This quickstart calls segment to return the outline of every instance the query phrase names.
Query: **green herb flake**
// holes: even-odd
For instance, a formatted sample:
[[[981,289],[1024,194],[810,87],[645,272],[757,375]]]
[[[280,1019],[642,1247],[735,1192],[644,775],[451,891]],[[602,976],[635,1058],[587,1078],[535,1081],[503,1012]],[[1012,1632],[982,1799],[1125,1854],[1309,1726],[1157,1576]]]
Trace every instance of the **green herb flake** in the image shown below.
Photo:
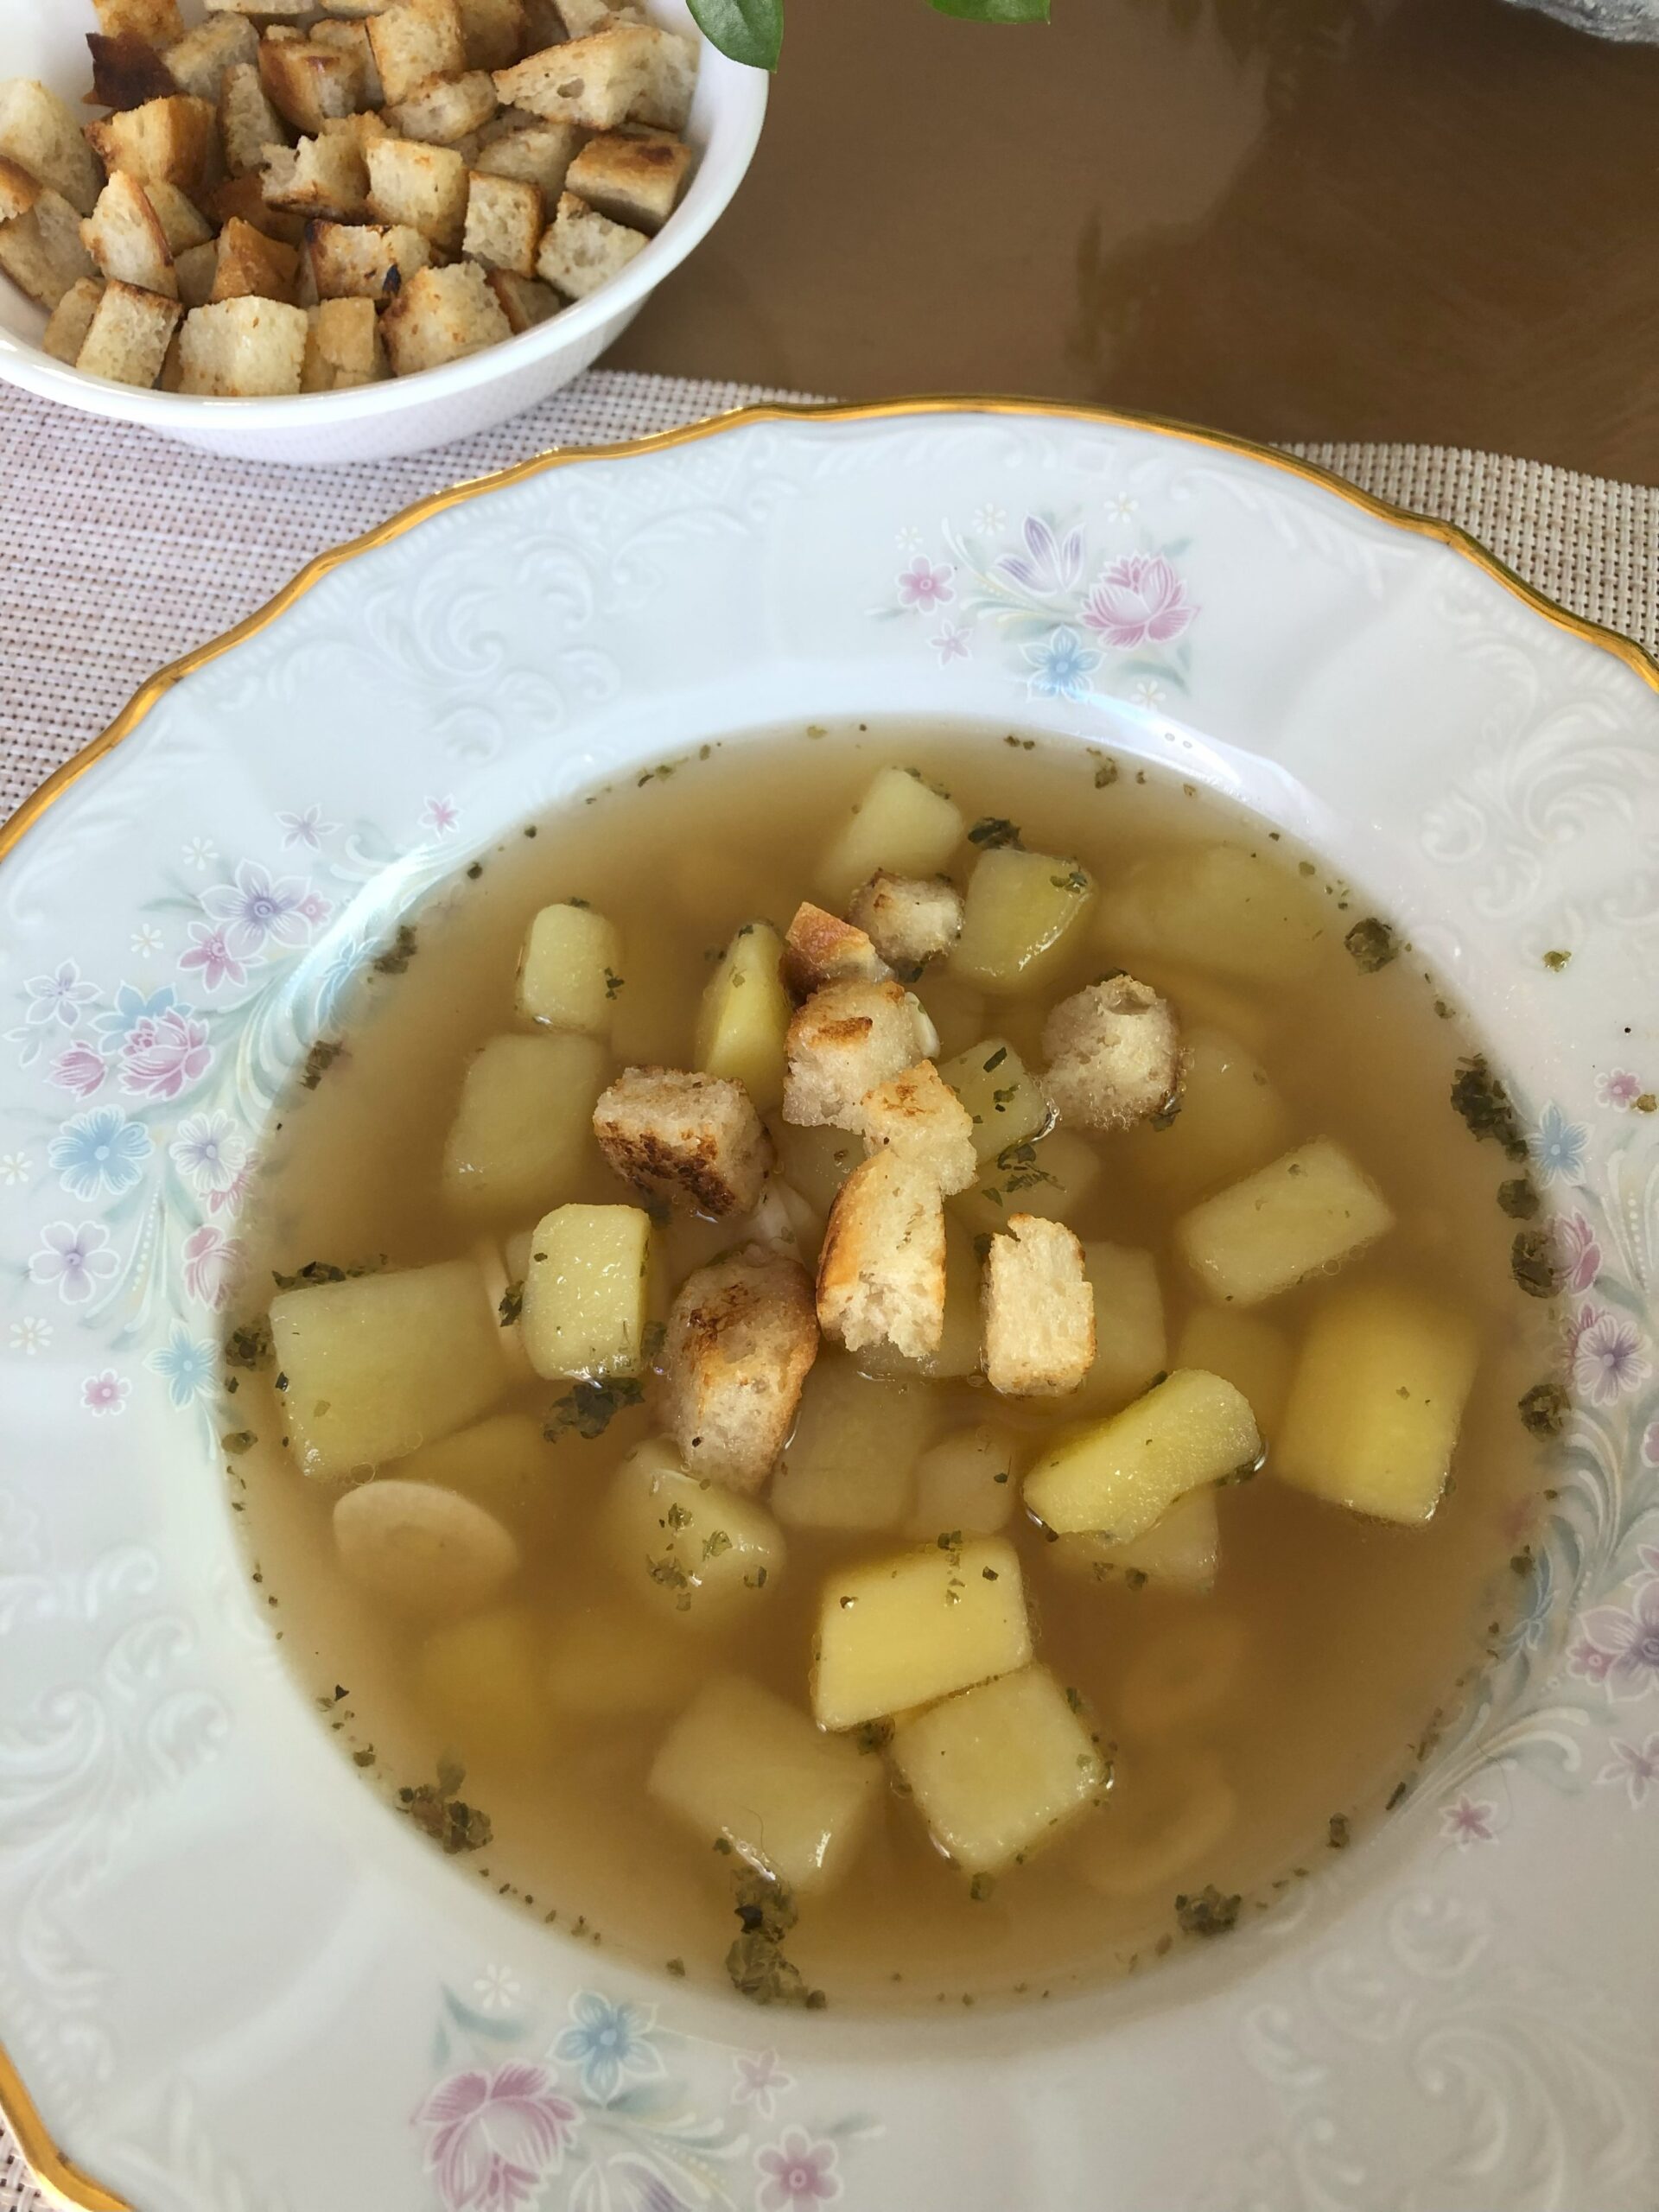
[[[549,1441],[556,1441],[572,1433],[589,1441],[602,1436],[616,1414],[643,1402],[643,1384],[637,1377],[618,1376],[606,1382],[580,1382],[554,1402],[543,1421],[543,1434]]]
[[[465,1777],[465,1768],[454,1759],[440,1759],[435,1783],[398,1789],[398,1806],[423,1832],[439,1842],[448,1856],[486,1847],[493,1839],[493,1825],[487,1815],[461,1800],[458,1794]]]
[[[1081,1714],[1084,1708],[1084,1701],[1079,1690],[1071,1686],[1067,1686],[1065,1690],[1065,1695],[1068,1707],[1073,1714]]]
[[[1510,1269],[1517,1286],[1529,1297],[1548,1300],[1556,1296],[1561,1285],[1552,1235],[1547,1228],[1518,1231],[1511,1244]]]
[[[223,1434],[219,1440],[222,1449],[232,1455],[239,1457],[252,1448],[257,1440],[255,1433],[245,1429]]]
[[[665,1517],[665,1525],[671,1529],[677,1531],[690,1526],[693,1516],[688,1509],[677,1502],[669,1506]]]
[[[224,1357],[230,1366],[257,1371],[267,1365],[274,1357],[274,1344],[268,1320],[262,1317],[251,1322],[239,1325],[230,1332],[226,1340]]]
[[[1570,950],[1557,949],[1544,951],[1542,963],[1546,969],[1554,973],[1560,973],[1567,968],[1572,957]]]
[[[625,979],[607,967],[604,971],[606,997],[607,1001],[613,1001],[625,988]]]
[[[1007,1046],[1000,1046],[983,1065],[983,1072],[994,1072],[1007,1060],[1008,1054]]]
[[[372,962],[373,971],[378,974],[391,976],[401,975],[406,971],[417,950],[416,929],[411,925],[403,924],[398,926],[392,944]]]
[[[468,880],[475,881],[480,879],[484,872],[483,863],[480,861],[474,861],[467,868],[466,874]]]
[[[1344,938],[1344,944],[1362,973],[1374,974],[1397,958],[1400,946],[1392,926],[1374,916],[1364,918],[1351,926]]]
[[[1526,1220],[1534,1218],[1539,1211],[1541,1201],[1537,1189],[1528,1175],[1505,1179],[1498,1187],[1497,1202],[1501,1211],[1512,1218]]]
[[[298,1270],[289,1274],[272,1271],[272,1279],[279,1290],[283,1292],[319,1284],[340,1282],[379,1272],[385,1265],[385,1255],[372,1260],[364,1261],[347,1266],[316,1260],[307,1262]]]
[[[893,1732],[893,1725],[891,1719],[883,1718],[867,1721],[855,1731],[854,1739],[860,1752],[865,1754],[880,1753],[891,1740]]]
[[[988,817],[979,819],[968,831],[969,842],[983,850],[1020,846],[1020,833],[1018,826],[1006,817]]]
[[[1351,1822],[1347,1815],[1338,1813],[1329,1817],[1327,1840],[1328,1847],[1333,1850],[1347,1849],[1351,1841]]]
[[[506,1328],[514,1325],[521,1319],[524,1303],[524,1287],[522,1281],[510,1285],[499,1302],[498,1308],[500,1327]]]
[[[823,1992],[810,1990],[799,1971],[787,1957],[782,1946],[799,1916],[790,1890],[753,1870],[747,1870],[738,1878],[734,1908],[741,1931],[726,1955],[725,1966],[734,1989],[755,2003],[821,2009],[826,2001]]]
[[[1124,1570],[1123,1579],[1127,1587],[1133,1592],[1136,1592],[1147,1586],[1149,1578],[1145,1570],[1131,1567]]]
[[[1517,1410],[1522,1425],[1531,1435],[1541,1440],[1551,1440],[1560,1435],[1570,1403],[1567,1392],[1560,1383],[1546,1380],[1532,1386],[1517,1401]]]
[[[988,1901],[993,1894],[995,1887],[995,1877],[987,1872],[982,1872],[975,1874],[969,1882],[968,1893],[970,1900],[977,1903]]]
[[[1049,880],[1052,887],[1076,895],[1082,895],[1090,887],[1090,878],[1081,868],[1075,866],[1064,874],[1052,876]]]
[[[319,1039],[311,1046],[304,1064],[302,1078],[303,1088],[315,1090],[320,1084],[323,1076],[334,1065],[345,1049],[340,1041]]]
[[[1639,1094],[1633,1102],[1633,1109],[1645,1115],[1651,1115],[1659,1110],[1659,1096],[1649,1090]]]
[[[642,1335],[641,1347],[643,1355],[647,1361],[654,1361],[663,1350],[666,1337],[666,1327],[663,1322],[653,1320],[646,1324]]]
[[[1510,1160],[1523,1163],[1529,1156],[1525,1136],[1504,1085],[1491,1070],[1484,1055],[1477,1054],[1459,1064],[1452,1085],[1451,1103],[1474,1138],[1497,1141]]]
[[[732,1539],[724,1529],[715,1529],[705,1538],[702,1549],[702,1558],[705,1562],[720,1556],[732,1548]]]
[[[1403,1803],[1409,1794],[1410,1783],[1403,1779],[1395,1786],[1385,1803],[1385,1811],[1392,1812]]]
[[[686,1975],[687,1970],[683,1959],[677,1956],[665,1961],[665,1969],[671,1975],[683,1980]]]
[[[1229,1932],[1236,1926],[1243,1899],[1239,1894],[1223,1894],[1213,1884],[1195,1895],[1179,1894],[1173,1902],[1176,1916],[1182,1931],[1189,1936],[1208,1937]]]
[[[353,1751],[352,1757],[353,1764],[361,1770],[367,1770],[374,1765],[377,1753],[371,1745]]]
[[[1093,778],[1094,787],[1097,790],[1108,788],[1118,781],[1119,771],[1116,762],[1109,757],[1096,766]]]

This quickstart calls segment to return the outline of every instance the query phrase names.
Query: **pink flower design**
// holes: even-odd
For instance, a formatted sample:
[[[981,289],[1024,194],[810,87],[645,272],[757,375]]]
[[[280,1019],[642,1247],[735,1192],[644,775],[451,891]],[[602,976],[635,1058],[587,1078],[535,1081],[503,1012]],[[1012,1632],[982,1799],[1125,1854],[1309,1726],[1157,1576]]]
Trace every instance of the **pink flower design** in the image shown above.
[[[76,1043],[60,1054],[53,1062],[48,1071],[49,1080],[82,1100],[92,1096],[100,1089],[109,1071],[105,1062],[97,1052],[85,1043]]]
[[[70,1304],[84,1303],[93,1296],[98,1282],[117,1273],[119,1263],[117,1253],[109,1248],[108,1232],[100,1223],[84,1222],[77,1225],[61,1220],[47,1225],[41,1232],[41,1244],[29,1262],[29,1278],[38,1286],[56,1282],[60,1298]]]
[[[141,1016],[129,1033],[122,1046],[122,1087],[130,1093],[173,1100],[206,1072],[213,1058],[206,1025],[176,1007],[169,1007],[159,1014]]]
[[[284,833],[283,841],[284,848],[301,843],[313,850],[319,850],[321,838],[333,833],[339,825],[324,820],[321,806],[314,804],[300,812],[279,812],[276,818]]]
[[[194,922],[189,925],[190,947],[180,956],[178,964],[181,970],[200,970],[204,988],[211,992],[227,982],[238,986],[246,980],[246,968],[230,949],[224,929]]]
[[[1110,564],[1091,588],[1084,602],[1083,621],[1118,650],[1130,650],[1148,643],[1168,644],[1186,630],[1198,611],[1186,598],[1185,586],[1166,556],[1135,555],[1122,557]]]
[[[772,2116],[777,2099],[794,2086],[793,2080],[782,2068],[775,2049],[736,2055],[734,2061],[734,2083],[730,2101],[735,2105],[752,2104],[760,2118],[768,2120]]]
[[[929,613],[955,599],[951,581],[955,570],[950,564],[932,565],[925,556],[918,555],[896,580],[901,607]]]
[[[1609,1312],[1586,1307],[1580,1312],[1573,1351],[1572,1378],[1576,1391],[1598,1405],[1609,1406],[1644,1381],[1651,1370],[1635,1325]]]
[[[753,2164],[763,2177],[756,2199],[758,2212],[794,2212],[794,2208],[830,2202],[842,2196],[842,2185],[836,2171],[839,2153],[833,2141],[812,2139],[799,2127],[790,2127],[776,2145],[756,2151]]]
[[[1624,1070],[1614,1070],[1596,1075],[1594,1089],[1597,1103],[1620,1111],[1628,1110],[1644,1089],[1641,1080],[1634,1072]]]
[[[1496,1841],[1496,1806],[1488,1801],[1474,1801],[1465,1794],[1441,1810],[1442,1835],[1463,1851],[1477,1842]]]
[[[1576,1211],[1560,1217],[1553,1225],[1552,1236],[1554,1262],[1560,1274],[1563,1287],[1577,1293],[1587,1292],[1593,1285],[1601,1268],[1602,1254],[1591,1224],[1582,1212]]]
[[[461,817],[459,808],[451,797],[428,797],[421,817],[422,823],[435,830],[440,836],[448,835],[457,825]]]
[[[543,2065],[514,2061],[487,2071],[476,2069],[456,2073],[439,2083],[416,2110],[414,2124],[429,2131],[424,2153],[426,2172],[434,2178],[444,2212],[514,2212],[535,2200],[547,2177],[559,2171],[580,2123],[577,2107],[555,2092],[552,2075]]]
[[[298,878],[273,878],[266,869],[246,860],[237,866],[232,884],[214,886],[200,894],[204,912],[222,925],[225,944],[232,957],[239,961],[261,954],[270,944],[293,945],[304,941],[310,917],[303,909],[310,893],[308,884]]]
[[[1643,1436],[1642,1446],[1643,1457],[1650,1465],[1659,1465],[1659,1419],[1649,1425]]]
[[[130,1382],[107,1368],[99,1375],[85,1379],[82,1387],[82,1405],[96,1417],[123,1414],[131,1386]]]
[[[946,619],[929,642],[937,653],[942,667],[956,658],[967,659],[971,651],[971,632],[966,626],[957,626]]]
[[[204,1224],[186,1238],[182,1249],[186,1288],[191,1298],[214,1310],[224,1305],[239,1255],[239,1244],[214,1225]]]
[[[332,905],[314,890],[308,890],[300,901],[297,911],[314,927],[326,919],[332,911]]]
[[[1569,1670],[1605,1687],[1612,1701],[1639,1699],[1659,1683],[1659,1575],[1638,1580],[1629,1605],[1594,1607],[1582,1618],[1580,1639],[1568,1652]]]
[[[97,987],[82,980],[77,964],[64,961],[52,973],[29,980],[24,988],[27,1001],[26,1023],[34,1026],[54,1022],[72,1030],[78,1025],[83,1010],[97,1001]]]
[[[1641,1808],[1651,1788],[1659,1790],[1659,1732],[1649,1735],[1643,1745],[1612,1738],[1609,1747],[1615,1756],[1596,1776],[1598,1784],[1625,1786],[1632,1808]]]

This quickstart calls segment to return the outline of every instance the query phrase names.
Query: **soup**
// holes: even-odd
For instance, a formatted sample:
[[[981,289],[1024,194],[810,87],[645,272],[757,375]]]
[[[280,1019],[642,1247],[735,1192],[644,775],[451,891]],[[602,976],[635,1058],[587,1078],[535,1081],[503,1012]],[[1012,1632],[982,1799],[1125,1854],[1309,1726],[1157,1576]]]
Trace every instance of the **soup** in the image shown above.
[[[254,1264],[226,1354],[247,1424],[227,1465],[289,1661],[366,1779],[493,1889],[579,1937],[761,2002],[933,2005],[1052,1993],[1232,1928],[1396,1803],[1503,1619],[1530,1505],[1517,1486],[1516,1402],[1532,1382],[1515,1218],[1536,1199],[1516,1165],[1504,1095],[1409,947],[1311,855],[1207,791],[1081,747],[863,724],[707,747],[501,839],[430,896],[373,963],[276,1124],[247,1236]]]

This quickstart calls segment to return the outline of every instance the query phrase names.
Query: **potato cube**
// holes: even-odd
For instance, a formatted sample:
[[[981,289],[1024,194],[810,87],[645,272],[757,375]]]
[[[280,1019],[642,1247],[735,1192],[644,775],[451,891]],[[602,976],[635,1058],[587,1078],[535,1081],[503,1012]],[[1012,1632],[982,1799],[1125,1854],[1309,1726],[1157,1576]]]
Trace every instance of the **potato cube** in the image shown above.
[[[1057,1221],[1071,1221],[1100,1179],[1103,1162],[1096,1146],[1072,1131],[1058,1128],[1036,1141],[1029,1140],[1007,1144],[977,1183],[961,1195],[953,1209],[973,1230],[995,1232],[1004,1229],[1010,1216],[1020,1211]]]
[[[1467,1316],[1438,1301],[1389,1283],[1367,1283],[1339,1289],[1317,1311],[1299,1359],[1273,1470],[1281,1479],[1357,1512],[1407,1524],[1424,1523],[1433,1516],[1448,1474],[1462,1411],[1478,1363],[1478,1335]]]
[[[1035,1140],[1052,1118],[1046,1096],[1018,1054],[1005,1039],[992,1036],[944,1062],[939,1069],[944,1080],[957,1091],[973,1120],[975,1148],[982,1168],[1007,1149]]]
[[[1122,1406],[1145,1391],[1170,1364],[1161,1294],[1154,1257],[1150,1252],[1103,1242],[1084,1243],[1084,1269],[1094,1293],[1096,1357],[1074,1401],[1082,1408]]]
[[[547,1755],[554,1729],[543,1681],[543,1641],[539,1620],[527,1606],[498,1608],[437,1630],[424,1642],[415,1664],[419,1694],[449,1732],[444,1748],[468,1766],[477,1762],[518,1770],[525,1761]]]
[[[394,1477],[374,1477],[347,1491],[334,1505],[332,1519],[337,1556],[345,1577],[400,1612],[416,1618],[440,1619],[473,1611],[496,1594],[515,1574],[521,1561],[518,1546],[509,1530],[493,1515],[458,1491]]]
[[[786,1036],[794,1009],[779,976],[784,946],[779,933],[769,923],[757,922],[744,925],[728,946],[703,993],[697,1021],[695,1058],[700,1071],[743,1082],[760,1113],[773,1112],[783,1097]]]
[[[607,1073],[607,1054],[597,1040],[577,1034],[499,1036],[486,1042],[470,1063],[464,1076],[459,1107],[446,1144],[443,1164],[444,1191],[449,1205],[470,1216],[493,1217],[540,1213],[568,1197],[597,1159],[591,1118]]]
[[[1032,1655],[1031,1636],[1018,1554],[1004,1539],[988,1537],[849,1564],[827,1578],[821,1599],[812,1692],[815,1716],[823,1727],[842,1730],[925,1704],[1026,1665]]]
[[[784,1535],[770,1511],[752,1497],[684,1472],[672,1447],[658,1439],[631,1453],[614,1475],[601,1514],[606,1551],[625,1588],[677,1625],[713,1630],[750,1618],[779,1585],[787,1559]]]
[[[1289,1134],[1289,1112],[1261,1063],[1236,1041],[1211,1028],[1192,1031],[1184,1040],[1179,1109],[1165,1126],[1143,1126],[1124,1135],[1120,1156],[1133,1176],[1179,1199],[1189,1199],[1260,1166],[1282,1152]]]
[[[922,1384],[867,1377],[845,1357],[820,1357],[804,1385],[794,1433],[770,1491],[772,1509],[785,1527],[874,1531],[894,1529],[905,1519],[911,1502],[912,1470],[932,1427],[931,1395]]]
[[[1033,1665],[963,1692],[899,1726],[891,1754],[937,1844],[969,1873],[995,1872],[1050,1840],[1091,1802],[1103,1802],[1109,1776],[1108,1762],[1053,1675],[1045,1667]]]
[[[1176,1227],[1176,1243],[1208,1295],[1220,1302],[1253,1306],[1351,1256],[1392,1228],[1395,1217],[1382,1194],[1334,1141],[1322,1139],[1303,1146],[1204,1201],[1183,1217]]]
[[[314,1284],[283,1293],[272,1303],[270,1315],[278,1369],[289,1378],[282,1400],[297,1464],[308,1475],[339,1477],[397,1459],[486,1414],[505,1387],[505,1371],[495,1320],[489,1310],[478,1268],[467,1261]]]
[[[1178,1370],[1122,1411],[1082,1430],[1047,1452],[1026,1479],[1023,1502],[1046,1525],[1061,1534],[1090,1531],[1124,1543],[1147,1533],[1177,1499],[1189,1491],[1253,1469],[1261,1457],[1262,1444],[1249,1406],[1230,1383],[1199,1370]]]
[[[537,1224],[524,1287],[521,1337],[533,1368],[546,1380],[637,1376],[643,1369],[650,1273],[651,1221],[644,1210],[626,1205],[563,1205]]]
[[[927,1540],[954,1531],[970,1536],[995,1535],[1005,1527],[1013,1512],[1015,1491],[1013,1472],[1015,1457],[1012,1436],[990,1424],[957,1430],[922,1453],[914,1471],[914,1501],[906,1526],[911,1535]]]
[[[556,1454],[546,1440],[539,1423],[524,1414],[503,1413],[426,1446],[397,1465],[400,1480],[430,1484],[454,1491],[486,1509],[531,1550],[542,1548],[563,1501]]]
[[[988,993],[1005,994],[1036,989],[1052,975],[1095,904],[1097,887],[1089,873],[1071,859],[1006,847],[982,852],[968,882],[962,931],[948,957],[952,972]]]
[[[518,979],[518,1001],[521,1013],[556,1030],[575,1031],[603,1037],[610,1033],[613,1002],[624,985],[625,971],[620,936],[612,923],[584,905],[558,904],[543,908],[534,917],[521,955]]]
[[[601,1597],[559,1615],[550,1626],[545,1680],[550,1700],[560,1713],[588,1722],[615,1723],[676,1712],[685,1705],[697,1688],[701,1676],[700,1652],[675,1626],[620,1598]]]
[[[1142,1536],[1126,1542],[1113,1542],[1094,1534],[1075,1533],[1064,1535],[1043,1554],[1071,1572],[1102,1581],[1125,1580],[1138,1587],[1144,1581],[1194,1594],[1205,1594],[1213,1588],[1218,1563],[1218,1517],[1214,1487],[1206,1487],[1185,1493]]]
[[[882,769],[862,795],[819,863],[817,880],[829,906],[842,912],[855,890],[880,869],[903,876],[925,877],[939,872],[963,841],[967,826],[959,809],[915,774],[899,766]]]
[[[945,1224],[945,1279],[944,1322],[938,1350],[912,1358],[888,1341],[866,1345],[856,1353],[858,1365],[868,1375],[894,1378],[952,1379],[976,1375],[982,1366],[981,1265],[969,1226],[946,1215]]]
[[[1277,1435],[1288,1392],[1292,1356],[1290,1344],[1282,1332],[1256,1315],[1226,1307],[1205,1306],[1192,1310],[1184,1326],[1172,1364],[1177,1367],[1202,1369],[1230,1381],[1248,1399],[1260,1431],[1270,1440]]]
[[[1096,940],[1109,958],[1129,964],[1143,951],[1249,982],[1286,982],[1304,979],[1319,964],[1322,944],[1333,935],[1323,899],[1284,864],[1245,847],[1224,843],[1151,855],[1137,862],[1115,883],[1101,904]]]

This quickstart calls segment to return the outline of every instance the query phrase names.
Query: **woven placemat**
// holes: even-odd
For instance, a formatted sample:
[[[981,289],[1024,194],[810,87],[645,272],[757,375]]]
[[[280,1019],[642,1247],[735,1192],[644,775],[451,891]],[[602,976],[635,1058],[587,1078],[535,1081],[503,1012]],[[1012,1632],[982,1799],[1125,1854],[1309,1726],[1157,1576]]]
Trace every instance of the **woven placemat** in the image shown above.
[[[662,429],[760,399],[799,397],[745,386],[595,371],[512,423],[422,456],[306,471],[208,457],[141,431],[85,418],[13,391],[0,391],[0,819],[105,725],[153,670],[241,620],[309,559],[428,493],[556,446],[602,442]],[[1659,650],[1659,493],[1487,454],[1422,446],[1327,445],[1294,449],[1377,495],[1464,525],[1537,588],[1569,608]],[[0,2212],[46,2212],[47,2206],[0,2126]]]

